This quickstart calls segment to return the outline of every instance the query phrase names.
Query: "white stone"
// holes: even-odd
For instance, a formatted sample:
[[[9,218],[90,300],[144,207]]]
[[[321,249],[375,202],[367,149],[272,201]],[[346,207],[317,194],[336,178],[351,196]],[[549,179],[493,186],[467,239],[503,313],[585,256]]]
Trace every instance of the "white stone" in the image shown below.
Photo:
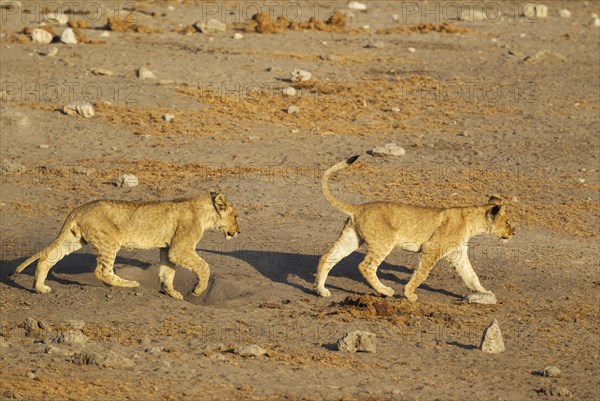
[[[40,144],[39,147],[41,149],[49,149],[50,146],[46,144]]]
[[[140,67],[137,71],[138,78],[143,80],[144,79],[155,79],[157,78],[155,74],[151,71],[145,67]]]
[[[408,47],[408,48],[407,50],[411,53],[415,53],[416,51],[417,50],[413,47]]]
[[[73,116],[80,115],[85,118],[90,118],[94,117],[95,113],[94,108],[89,102],[83,101],[76,101],[64,106],[63,111],[66,115]]]
[[[252,344],[253,345],[241,346],[237,347],[234,349],[234,353],[239,355],[243,357],[258,357],[266,354],[266,350],[259,346],[258,345]]]
[[[570,10],[566,9],[561,9],[559,12],[559,16],[562,18],[570,18],[572,14]]]
[[[48,50],[42,53],[41,54],[48,57],[52,57],[58,54],[58,48],[54,46],[49,48],[48,49]]]
[[[589,24],[593,27],[596,28],[600,28],[600,17],[593,17]]]
[[[292,106],[294,105],[287,107],[287,113],[290,114],[294,114],[299,113],[300,110],[299,109],[297,106]]]
[[[65,25],[68,23],[69,19],[68,15],[67,15],[63,13],[58,13],[50,12],[52,13],[48,13],[45,17],[46,21],[57,24],[61,25]]]
[[[548,8],[547,6],[542,4],[529,3],[527,4],[526,4],[524,8],[523,15],[528,18],[547,18],[548,14]]]
[[[488,326],[485,330],[483,334],[481,342],[479,347],[483,352],[488,353],[494,354],[504,352],[505,348],[500,328],[498,322],[495,318]]]
[[[172,121],[175,117],[175,115],[171,114],[163,114],[162,117],[163,120],[167,122],[168,122]]]
[[[367,44],[365,47],[366,48],[372,48],[381,49],[386,47],[385,42],[381,41],[375,41],[377,42],[372,42]]]
[[[131,174],[123,174],[116,179],[115,183],[117,187],[134,187],[138,185],[139,185],[139,183],[138,179],[135,175]]]
[[[236,32],[235,34],[234,32],[233,39],[238,40],[240,40],[244,38],[244,35],[242,33],[238,32]]]
[[[487,304],[496,304],[497,302],[496,295],[491,292],[480,292],[476,293],[473,293],[466,296],[464,298],[468,303]]]
[[[391,110],[394,113],[398,113],[402,110],[398,107],[392,107]]]
[[[95,75],[111,76],[114,75],[113,71],[103,68],[94,68],[90,71]]]
[[[341,338],[337,341],[337,347],[339,351],[352,352],[365,352],[376,353],[376,336],[374,333],[363,331],[354,331],[347,333]]]
[[[110,31],[105,30],[105,31],[102,32],[99,36],[103,38],[107,38],[110,37]]]
[[[312,74],[309,72],[304,70],[296,69],[291,72],[291,82],[303,82],[308,81],[312,78]]]
[[[543,371],[543,376],[550,377],[560,377],[561,373],[561,371],[558,367],[550,365],[551,366],[546,366]]]
[[[69,44],[73,45],[78,43],[76,36],[72,28],[68,28],[63,31],[63,32],[60,39],[62,43]]]
[[[297,95],[297,91],[295,88],[291,87],[287,87],[283,89],[282,88],[282,93],[287,96],[295,96]]]
[[[51,43],[53,39],[53,35],[46,31],[42,29],[37,28],[32,31],[31,36],[33,42],[36,43],[43,44],[47,44]]]
[[[363,3],[356,1],[352,1],[348,4],[348,8],[351,10],[360,11],[366,11],[367,9],[367,5],[364,3]]]
[[[400,16],[397,14],[393,14],[391,17],[392,21],[397,22],[401,21],[400,20]]]
[[[373,156],[402,156],[406,153],[404,149],[394,143],[388,143],[388,144],[374,148],[372,151]]]
[[[203,33],[208,34],[213,34],[219,32],[224,32],[226,29],[226,24],[216,19],[210,19],[205,22],[197,22],[193,24],[194,28]]]

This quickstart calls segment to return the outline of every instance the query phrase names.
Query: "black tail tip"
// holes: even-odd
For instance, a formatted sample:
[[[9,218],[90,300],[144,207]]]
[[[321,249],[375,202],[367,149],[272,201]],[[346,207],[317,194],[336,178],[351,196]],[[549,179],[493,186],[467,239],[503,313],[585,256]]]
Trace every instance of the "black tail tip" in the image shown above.
[[[347,159],[346,162],[349,165],[353,164],[360,156],[361,155],[357,155],[353,156]]]

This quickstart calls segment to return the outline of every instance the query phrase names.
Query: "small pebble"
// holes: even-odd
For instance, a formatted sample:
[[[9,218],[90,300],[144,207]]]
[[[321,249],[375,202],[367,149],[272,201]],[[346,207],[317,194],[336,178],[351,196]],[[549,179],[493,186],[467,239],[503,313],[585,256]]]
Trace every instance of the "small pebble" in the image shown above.
[[[165,122],[169,122],[173,120],[176,117],[172,114],[164,114],[163,113],[162,118]]]
[[[299,109],[297,106],[289,106],[287,109],[287,113],[290,114],[294,114],[299,113],[300,110]]]
[[[348,4],[348,8],[351,10],[360,11],[366,11],[367,9],[367,5],[364,3],[356,1],[352,1]]]
[[[566,9],[561,9],[559,12],[559,16],[562,18],[570,18],[572,14],[570,10]]]
[[[415,53],[416,51],[417,50],[413,47],[408,47],[408,48],[407,50],[411,53]]]
[[[242,33],[236,32],[235,34],[234,32],[233,39],[237,40],[240,40],[244,38],[244,35]]]
[[[551,366],[546,366],[543,371],[543,376],[548,377],[560,377],[561,373],[561,371],[558,367],[550,365]]]
[[[78,43],[76,36],[72,28],[68,28],[63,31],[63,32],[60,39],[62,43],[66,44],[70,44],[73,45]]]
[[[142,80],[147,79],[156,79],[157,77],[154,73],[145,67],[141,67],[137,70],[137,74],[138,78]]]
[[[287,87],[282,90],[282,93],[287,96],[295,96],[297,95],[297,91],[295,88],[291,87]]]

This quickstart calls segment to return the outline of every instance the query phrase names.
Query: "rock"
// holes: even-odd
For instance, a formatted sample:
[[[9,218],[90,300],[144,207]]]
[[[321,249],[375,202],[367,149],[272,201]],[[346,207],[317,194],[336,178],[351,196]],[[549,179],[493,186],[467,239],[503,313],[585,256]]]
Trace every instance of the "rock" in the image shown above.
[[[27,375],[28,378],[32,380],[36,378],[36,374],[33,372],[28,372]]]
[[[67,330],[69,331],[59,333],[58,335],[53,338],[52,342],[60,344],[60,343],[75,344],[81,345],[86,343],[88,341],[88,337],[78,330]]]
[[[376,353],[376,336],[374,333],[363,331],[353,331],[345,334],[342,338],[337,341],[337,347],[339,351],[352,352],[365,352]]]
[[[390,111],[394,113],[398,113],[402,110],[398,107],[393,107],[389,110],[392,110]]]
[[[547,18],[548,14],[548,8],[546,5],[540,4],[539,4],[530,3],[526,4],[523,11],[523,15],[528,18]]]
[[[51,326],[45,321],[41,320],[42,321],[38,321],[38,327],[42,330],[49,332],[53,331],[52,330]]]
[[[300,110],[299,109],[297,106],[289,106],[287,109],[287,113],[290,114],[294,114],[299,113]]]
[[[78,101],[70,103],[63,108],[63,112],[69,116],[73,116],[80,115],[85,118],[90,118],[94,117],[95,113],[94,108],[89,102],[85,101]]]
[[[559,16],[562,18],[570,18],[572,15],[571,11],[567,9],[561,9],[559,12]]]
[[[478,293],[473,293],[468,295],[464,297],[464,300],[469,303],[484,304],[496,304],[497,302],[496,295],[491,292],[480,292]]]
[[[590,22],[589,24],[591,27],[600,28],[600,17],[593,17]]]
[[[80,330],[85,326],[85,322],[82,320],[68,320],[61,322],[61,324],[69,328],[70,329],[76,330]]]
[[[172,120],[176,117],[172,114],[163,114],[162,117],[163,120],[167,122],[173,121]]]
[[[558,367],[550,365],[551,366],[546,366],[543,370],[543,376],[548,377],[560,377],[561,373],[561,371]]]
[[[48,22],[53,23],[60,25],[66,25],[69,21],[69,16],[63,13],[56,13],[52,12],[45,15],[45,18]]]
[[[58,48],[54,46],[49,48],[45,51],[44,52],[40,52],[41,55],[48,57],[52,57],[58,54]]]
[[[396,14],[392,14],[391,18],[393,22],[399,22],[400,20],[400,15]]]
[[[546,394],[544,395],[552,396],[556,396],[569,398],[572,397],[572,394],[568,388],[560,386],[552,386],[550,387],[542,388],[539,392]]]
[[[102,38],[107,38],[111,36],[110,31],[106,30],[102,32],[99,36]]]
[[[377,41],[375,42],[371,42],[364,46],[366,48],[372,48],[381,49],[386,47],[385,42],[381,41]]]
[[[234,353],[243,357],[258,357],[266,354],[266,350],[259,346],[258,345],[252,344],[253,345],[242,346],[236,347],[233,351]]]
[[[94,365],[100,368],[119,369],[125,369],[133,367],[136,364],[130,359],[120,355],[111,350],[104,350],[97,352],[90,352],[86,351],[74,354],[72,362],[81,365]]]
[[[21,163],[17,163],[5,160],[3,160],[0,166],[1,172],[4,173],[20,173],[25,171],[26,170],[26,166],[25,165]]]
[[[161,354],[163,351],[163,347],[161,346],[154,346],[150,348],[146,348],[144,351],[151,354]]]
[[[238,32],[234,33],[234,34],[232,38],[236,40],[240,40],[244,38],[244,35],[241,33]]]
[[[39,147],[41,149],[49,149],[50,146],[46,144],[40,144]]]
[[[308,81],[312,78],[312,74],[309,72],[304,70],[296,69],[291,72],[291,82],[303,82]]]
[[[10,345],[9,343],[4,337],[0,336],[0,348],[6,348],[10,347]]]
[[[360,11],[366,11],[367,9],[367,5],[364,3],[363,3],[356,1],[352,1],[348,4],[348,8],[351,10]]]
[[[31,33],[32,42],[42,44],[47,44],[51,43],[53,39],[53,35],[50,33],[42,29],[36,28]]]
[[[500,328],[498,322],[495,318],[488,326],[484,331],[481,342],[479,347],[483,352],[488,353],[494,354],[504,352],[505,348]]]
[[[216,19],[210,19],[205,22],[197,22],[192,25],[197,30],[202,33],[208,34],[212,34],[226,31],[226,24]]]
[[[373,156],[377,156],[381,157],[386,156],[402,156],[406,153],[404,149],[394,143],[388,143],[388,144],[374,148],[372,151]]]
[[[138,179],[135,175],[131,174],[123,174],[116,179],[115,184],[118,187],[134,187],[138,185],[139,185],[139,183]]]
[[[282,90],[282,94],[286,95],[287,96],[295,96],[297,95],[297,91],[295,88],[291,87],[287,87],[283,89]]]
[[[142,80],[147,79],[156,79],[157,77],[154,73],[145,67],[141,67],[137,70],[137,74],[138,78]]]
[[[62,33],[60,38],[61,42],[65,44],[69,44],[73,45],[78,43],[75,33],[72,28],[66,28]]]
[[[94,68],[91,70],[92,74],[97,75],[106,76],[110,76],[114,75],[113,71],[107,69],[101,68]]]
[[[408,47],[407,50],[411,53],[415,53],[416,51],[417,50],[413,47]]]
[[[36,332],[39,328],[38,321],[30,317],[27,317],[24,322],[24,327],[25,331],[29,334],[29,333]]]

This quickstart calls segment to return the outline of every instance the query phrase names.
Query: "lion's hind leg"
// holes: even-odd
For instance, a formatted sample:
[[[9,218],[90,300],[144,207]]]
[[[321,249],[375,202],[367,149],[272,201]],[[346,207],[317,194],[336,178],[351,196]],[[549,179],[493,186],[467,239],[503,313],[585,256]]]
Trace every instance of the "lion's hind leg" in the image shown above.
[[[169,261],[168,256],[168,248],[161,248],[160,251],[159,280],[161,287],[161,291],[176,299],[184,299],[181,293],[174,289],[173,283],[175,274],[175,265]]]
[[[118,276],[114,272],[114,263],[119,246],[113,246],[105,248],[96,247],[97,257],[97,263],[95,271],[95,276],[107,285],[119,287],[139,287],[140,283],[136,281],[126,280]]]
[[[363,261],[359,265],[359,270],[363,276],[377,293],[383,296],[390,297],[394,295],[394,291],[393,289],[382,284],[377,275],[377,269],[381,263],[394,248],[395,244],[388,244],[379,243],[375,244],[367,244],[367,253]]]
[[[51,292],[51,288],[45,284],[45,283],[49,270],[65,256],[82,248],[84,244],[80,237],[76,236],[72,233],[69,233],[62,243],[55,246],[48,247],[38,261],[35,273],[34,282],[34,287],[35,291],[42,294]]]
[[[354,227],[352,220],[348,219],[339,236],[327,252],[320,258],[315,279],[314,290],[319,296],[326,297],[330,297],[330,291],[325,288],[325,283],[331,269],[342,259],[346,257],[359,248],[362,242]]]

